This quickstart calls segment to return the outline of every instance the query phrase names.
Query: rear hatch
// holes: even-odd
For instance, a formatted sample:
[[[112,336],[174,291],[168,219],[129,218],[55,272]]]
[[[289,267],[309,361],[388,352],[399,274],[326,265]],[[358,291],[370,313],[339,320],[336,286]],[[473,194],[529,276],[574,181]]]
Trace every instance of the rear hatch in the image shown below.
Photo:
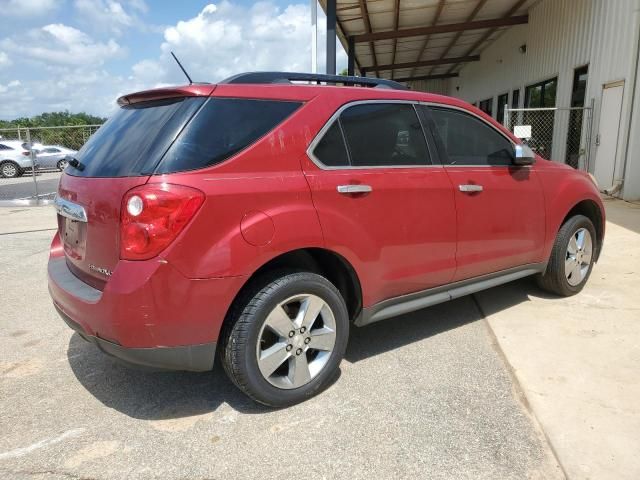
[[[89,140],[75,156],[60,180],[57,205],[59,234],[63,242],[67,263],[74,274],[95,288],[102,289],[120,259],[120,219],[123,196],[130,189],[146,183],[167,150],[213,90],[214,86],[194,87],[196,97],[193,91],[169,90],[159,90],[119,99],[121,107]]]

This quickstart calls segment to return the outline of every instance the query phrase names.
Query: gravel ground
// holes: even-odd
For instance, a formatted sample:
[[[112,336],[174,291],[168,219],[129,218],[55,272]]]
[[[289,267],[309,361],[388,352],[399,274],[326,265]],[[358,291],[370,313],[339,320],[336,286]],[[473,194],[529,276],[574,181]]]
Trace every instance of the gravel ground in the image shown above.
[[[52,231],[0,235],[0,274],[2,278],[0,338],[0,478],[84,478],[101,479],[142,478],[378,478],[489,479],[562,478],[562,474],[543,437],[523,405],[492,337],[471,296],[354,331],[338,380],[321,395],[296,407],[280,410],[264,409],[242,396],[226,378],[218,365],[212,374],[150,373],[127,369],[101,354],[65,326],[51,307],[46,285],[46,258]]]

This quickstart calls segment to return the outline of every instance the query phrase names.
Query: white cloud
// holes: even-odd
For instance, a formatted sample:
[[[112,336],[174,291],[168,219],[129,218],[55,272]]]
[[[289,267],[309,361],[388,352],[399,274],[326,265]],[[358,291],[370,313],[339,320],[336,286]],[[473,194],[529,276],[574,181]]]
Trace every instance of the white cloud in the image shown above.
[[[111,0],[75,0],[74,3],[75,8],[83,24],[99,31],[106,32],[119,36],[129,29],[134,28],[145,31],[156,30],[156,27],[145,22],[140,18],[138,14],[146,14],[148,11],[148,6],[144,0],[123,0],[119,1]]]
[[[0,93],[4,93],[9,91],[9,89],[12,89],[20,86],[21,82],[18,80],[13,80],[6,84],[7,85],[0,84]]]
[[[91,113],[107,113],[113,106],[115,85],[121,84],[122,79],[105,71],[103,65],[108,60],[122,55],[124,51],[112,38],[106,42],[98,42],[85,32],[63,24],[51,24],[0,40],[0,48],[6,51],[20,52],[13,60],[18,66],[11,70],[27,73],[24,77],[13,79],[0,89],[0,118],[15,118],[20,116],[37,114],[46,111],[68,110],[73,111],[87,111]]]
[[[20,16],[27,17],[38,16],[46,14],[58,7],[62,2],[59,0],[0,0],[0,11],[3,16]]]
[[[9,51],[19,51],[21,57],[42,63],[48,66],[55,65],[83,65],[93,67],[101,65],[107,60],[122,54],[123,50],[118,43],[111,39],[106,42],[97,42],[80,30],[63,24],[50,24],[38,29],[31,30],[25,35],[17,35],[6,39],[0,42],[0,46]]]
[[[10,118],[66,109],[108,116],[116,107],[115,98],[125,93],[172,84],[184,84],[186,80],[169,53],[174,51],[194,80],[216,82],[228,76],[246,71],[269,70],[310,71],[310,30],[309,7],[307,3],[293,4],[282,8],[269,1],[246,6],[224,0],[220,3],[207,5],[197,16],[179,21],[163,30],[163,40],[158,46],[158,56],[136,61],[129,75],[117,75],[107,70],[106,62],[115,58],[124,58],[126,51],[119,41],[109,37],[117,34],[110,26],[108,40],[96,40],[97,28],[76,28],[66,24],[54,23],[13,35],[0,41],[0,67],[13,63],[11,79],[6,77],[10,69],[1,69],[0,118]],[[76,0],[76,5],[84,1],[107,8],[116,3],[122,7],[124,13],[114,25],[124,29],[129,18],[136,22],[137,15],[142,15],[148,7],[142,0],[112,2],[105,0]],[[324,19],[318,18],[319,71],[323,71]],[[346,54],[339,48],[338,69],[346,64]],[[30,71],[28,75],[18,76],[14,83],[13,71]]]
[[[0,68],[7,67],[11,65],[13,63],[9,57],[5,52],[0,51]]]
[[[307,4],[294,4],[282,9],[270,2],[258,2],[247,8],[224,0],[218,4],[208,4],[197,16],[165,29],[160,58],[153,63],[148,60],[134,68],[134,76],[141,80],[146,78],[143,66],[152,71],[163,72],[162,81],[184,82],[182,75],[170,56],[170,51],[174,51],[194,80],[215,82],[236,73],[259,70],[310,71],[310,12]],[[338,64],[346,63],[344,52],[339,51]],[[319,24],[319,34],[323,32],[323,27]],[[319,43],[323,42],[322,34]]]

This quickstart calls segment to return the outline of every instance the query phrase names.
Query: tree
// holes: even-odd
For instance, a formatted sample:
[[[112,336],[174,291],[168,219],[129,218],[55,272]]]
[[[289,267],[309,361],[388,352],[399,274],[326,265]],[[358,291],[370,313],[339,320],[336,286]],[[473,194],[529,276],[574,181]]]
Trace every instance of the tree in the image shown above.
[[[36,127],[59,126],[88,125],[98,125],[104,123],[107,119],[82,112],[78,113],[71,113],[67,110],[62,112],[48,112],[35,116],[29,118],[25,117],[21,117],[13,120],[5,121],[0,120],[0,128]]]

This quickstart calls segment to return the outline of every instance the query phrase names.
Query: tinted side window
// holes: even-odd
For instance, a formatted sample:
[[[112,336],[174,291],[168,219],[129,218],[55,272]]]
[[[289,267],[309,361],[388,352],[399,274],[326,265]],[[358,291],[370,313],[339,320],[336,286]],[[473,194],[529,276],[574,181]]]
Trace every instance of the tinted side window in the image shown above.
[[[340,126],[338,121],[334,121],[331,127],[327,130],[322,138],[315,148],[313,152],[316,158],[326,166],[345,166],[349,165],[349,161],[347,152]]]
[[[202,168],[219,163],[249,146],[274,128],[300,106],[299,102],[227,98],[211,98],[193,118],[167,152],[155,173],[167,173]]]
[[[181,97],[178,98],[139,103],[122,107],[103,125],[89,139],[75,156],[85,168],[79,170],[70,165],[66,172],[74,176],[93,177],[119,177],[151,174],[167,149],[185,124],[202,105],[206,99],[199,97]]]
[[[436,133],[439,137],[447,158],[442,159],[443,164],[458,165],[511,165],[513,155],[513,146],[509,140],[482,121],[468,114],[454,110],[446,109],[430,108],[431,116],[435,124]]]
[[[340,116],[341,123],[350,155],[351,165],[360,167],[367,166],[396,166],[427,165],[431,163],[422,127],[413,106],[409,104],[393,103],[372,103],[352,106],[346,109]]]
[[[12,150],[12,148],[2,144],[0,144],[0,150]]]

